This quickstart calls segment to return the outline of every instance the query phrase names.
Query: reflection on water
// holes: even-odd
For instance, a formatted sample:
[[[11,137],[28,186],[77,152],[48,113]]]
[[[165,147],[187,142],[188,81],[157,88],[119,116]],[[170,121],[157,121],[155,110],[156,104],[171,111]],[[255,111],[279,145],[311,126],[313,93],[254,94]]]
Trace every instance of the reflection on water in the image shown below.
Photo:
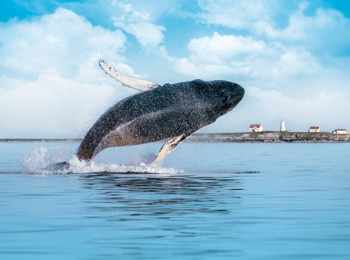
[[[115,211],[119,212],[124,211],[123,220],[127,216],[155,216],[171,214],[184,214],[207,213],[224,214],[228,213],[230,209],[226,207],[223,202],[225,197],[232,202],[233,199],[239,200],[239,196],[236,191],[242,190],[242,186],[240,182],[231,177],[219,176],[214,178],[207,176],[178,175],[174,176],[139,175],[135,176],[115,174],[99,174],[95,175],[81,176],[84,188],[95,190],[100,194],[95,198],[89,198],[85,201],[92,206],[90,206],[91,211]]]
[[[79,176],[84,189],[93,195],[82,200],[85,209],[84,218],[107,224],[109,231],[100,235],[98,240],[90,240],[88,244],[92,246],[108,243],[109,251],[118,250],[118,256],[133,259],[200,259],[211,256],[217,259],[242,253],[238,249],[231,248],[229,243],[216,244],[211,241],[231,239],[236,236],[236,232],[228,233],[227,229],[235,230],[236,223],[241,221],[234,218],[236,210],[240,203],[240,194],[243,190],[241,182],[231,175],[220,175],[214,176],[182,174],[163,176],[153,175],[98,174],[86,176]],[[103,257],[100,253],[97,257]]]

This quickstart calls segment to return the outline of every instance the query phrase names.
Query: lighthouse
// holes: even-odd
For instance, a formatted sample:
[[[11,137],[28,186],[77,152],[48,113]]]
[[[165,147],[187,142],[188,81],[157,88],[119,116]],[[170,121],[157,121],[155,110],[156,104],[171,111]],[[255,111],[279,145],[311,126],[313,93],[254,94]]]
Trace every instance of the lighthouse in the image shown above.
[[[281,120],[281,124],[280,129],[281,133],[283,131],[287,131],[285,129],[285,121],[283,120]]]

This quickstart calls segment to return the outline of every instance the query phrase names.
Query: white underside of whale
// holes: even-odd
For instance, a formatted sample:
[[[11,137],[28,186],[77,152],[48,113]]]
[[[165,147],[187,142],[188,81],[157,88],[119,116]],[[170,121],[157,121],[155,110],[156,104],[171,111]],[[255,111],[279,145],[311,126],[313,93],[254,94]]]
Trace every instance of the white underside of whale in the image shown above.
[[[119,82],[124,86],[132,88],[142,92],[156,88],[160,86],[159,84],[149,81],[129,76],[121,73],[112,67],[102,60],[100,60],[99,63],[100,66],[106,73]],[[171,154],[180,143],[189,135],[185,134],[176,137],[169,140],[163,145],[158,154],[156,158],[150,165],[153,167],[160,167],[163,161],[167,155]],[[121,131],[129,124],[133,122],[131,121],[124,125],[120,126],[116,129],[115,129],[104,138],[95,151],[94,156],[99,152],[107,147],[116,146],[113,143],[113,136],[117,135],[117,133]]]

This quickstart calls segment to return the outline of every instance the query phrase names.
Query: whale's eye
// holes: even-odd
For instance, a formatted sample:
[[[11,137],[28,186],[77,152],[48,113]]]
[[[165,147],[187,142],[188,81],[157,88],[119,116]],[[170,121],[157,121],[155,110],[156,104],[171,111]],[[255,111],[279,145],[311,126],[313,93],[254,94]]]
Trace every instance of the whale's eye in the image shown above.
[[[229,95],[229,94],[226,90],[222,90],[221,93],[221,99],[223,103],[226,103],[228,99]]]

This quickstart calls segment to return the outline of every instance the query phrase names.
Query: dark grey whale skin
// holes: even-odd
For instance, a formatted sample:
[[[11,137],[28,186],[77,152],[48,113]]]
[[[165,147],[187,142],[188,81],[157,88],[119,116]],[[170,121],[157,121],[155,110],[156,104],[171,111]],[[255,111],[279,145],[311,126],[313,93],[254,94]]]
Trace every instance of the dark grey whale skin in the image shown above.
[[[106,148],[110,147],[132,145],[147,143],[173,138],[182,135],[188,136],[199,129],[216,121],[217,118],[231,110],[240,102],[244,95],[244,89],[236,83],[221,80],[211,81],[194,80],[192,81],[173,84],[167,84],[148,91],[142,92],[124,99],[114,105],[101,116],[87,133],[83,139],[77,152],[77,157],[81,160],[90,160],[99,152]]]

